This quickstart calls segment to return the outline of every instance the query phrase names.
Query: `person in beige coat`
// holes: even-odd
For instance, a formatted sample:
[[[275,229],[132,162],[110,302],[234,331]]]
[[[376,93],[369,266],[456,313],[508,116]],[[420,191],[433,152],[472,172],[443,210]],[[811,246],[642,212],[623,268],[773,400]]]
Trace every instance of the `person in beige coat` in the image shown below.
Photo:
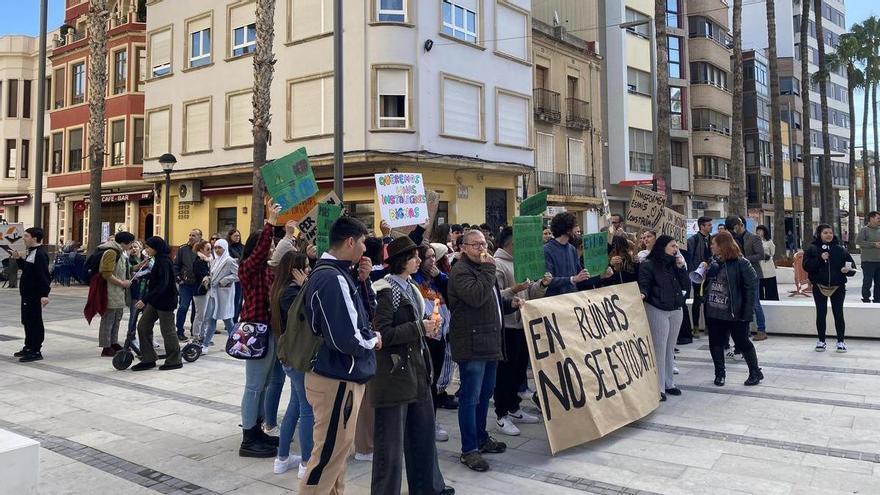
[[[103,251],[99,266],[99,272],[107,284],[107,309],[101,317],[99,328],[98,344],[102,349],[101,357],[111,357],[122,348],[118,342],[119,327],[125,309],[128,305],[128,290],[131,284],[129,277],[129,266],[126,254],[135,238],[133,234],[126,232],[119,232],[111,239],[99,246]]]

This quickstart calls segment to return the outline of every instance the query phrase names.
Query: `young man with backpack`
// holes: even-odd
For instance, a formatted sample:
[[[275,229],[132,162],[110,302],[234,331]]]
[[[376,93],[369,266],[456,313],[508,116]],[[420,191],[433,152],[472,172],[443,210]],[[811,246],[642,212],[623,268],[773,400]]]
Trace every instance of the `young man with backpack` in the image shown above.
[[[122,349],[118,342],[119,327],[124,310],[127,305],[126,296],[131,283],[129,279],[129,266],[128,261],[124,254],[129,251],[131,244],[135,239],[134,235],[128,232],[118,232],[113,238],[100,245],[97,250],[101,255],[97,271],[106,283],[105,290],[107,300],[106,309],[102,315],[99,328],[98,345],[102,348],[101,357],[113,357],[117,351]]]
[[[331,225],[329,236],[330,249],[318,260],[305,288],[305,315],[314,333],[323,336],[311,368],[305,378],[306,395],[314,411],[314,445],[304,478],[299,485],[299,494],[341,494],[344,489],[346,462],[355,437],[355,426],[363,398],[366,382],[375,375],[376,367],[374,351],[381,348],[381,336],[371,329],[369,316],[360,291],[372,291],[368,284],[357,284],[350,272],[351,266],[363,263],[367,228],[356,218],[342,217]]]
[[[44,324],[42,318],[42,309],[49,304],[50,283],[49,264],[49,258],[43,243],[44,234],[42,229],[34,227],[26,229],[23,238],[27,251],[24,257],[17,251],[11,252],[11,259],[18,261],[22,271],[19,287],[21,298],[21,320],[24,327],[25,337],[24,347],[13,355],[23,363],[42,360],[41,348],[44,340]]]

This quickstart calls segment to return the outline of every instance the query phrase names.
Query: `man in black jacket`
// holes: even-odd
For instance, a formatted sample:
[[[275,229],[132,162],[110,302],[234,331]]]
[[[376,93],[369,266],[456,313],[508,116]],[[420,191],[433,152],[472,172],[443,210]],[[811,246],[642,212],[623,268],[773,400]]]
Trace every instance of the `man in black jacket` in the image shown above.
[[[700,267],[703,262],[709,262],[711,258],[710,244],[711,240],[712,218],[703,216],[697,220],[698,228],[698,232],[689,238],[687,242],[687,250],[691,258],[689,265],[694,271]],[[692,324],[694,337],[698,337],[700,328],[700,320],[701,308],[704,302],[704,289],[703,284],[693,284]]]
[[[174,309],[178,301],[178,294],[174,279],[174,271],[168,246],[161,237],[153,236],[145,241],[147,255],[153,258],[153,266],[150,272],[147,291],[136,304],[136,309],[144,311],[137,326],[141,355],[141,362],[132,367],[132,371],[141,371],[155,368],[158,357],[153,345],[153,327],[158,319],[166,353],[165,363],[158,368],[162,370],[173,370],[182,368],[180,347],[174,329]]]
[[[184,325],[187,313],[193,302],[193,298],[200,282],[196,280],[193,269],[193,264],[198,255],[193,251],[193,247],[202,240],[202,231],[199,229],[194,229],[190,232],[187,244],[180,247],[175,258],[173,267],[179,286],[179,305],[177,310],[176,321],[177,336],[180,341],[186,341]],[[191,334],[195,335],[191,328]]]
[[[769,260],[769,255],[765,256],[762,242],[757,236],[747,230],[745,224],[745,218],[736,216],[730,216],[725,219],[725,228],[732,233],[743,253],[743,257],[751,263],[756,274],[761,273],[760,261]],[[754,303],[755,316],[755,320],[757,327],[757,334],[754,338],[755,341],[767,340],[765,319],[760,300],[760,294],[758,293]]]
[[[39,228],[30,228],[25,230],[23,238],[27,249],[27,255],[22,259],[20,253],[13,251],[12,258],[18,261],[22,269],[22,274],[19,286],[21,298],[21,315],[25,333],[25,344],[21,351],[14,354],[22,362],[29,362],[42,360],[41,348],[44,340],[44,326],[42,318],[42,308],[49,304],[50,283],[49,266],[49,259],[45,248],[42,244],[44,236],[43,230]]]

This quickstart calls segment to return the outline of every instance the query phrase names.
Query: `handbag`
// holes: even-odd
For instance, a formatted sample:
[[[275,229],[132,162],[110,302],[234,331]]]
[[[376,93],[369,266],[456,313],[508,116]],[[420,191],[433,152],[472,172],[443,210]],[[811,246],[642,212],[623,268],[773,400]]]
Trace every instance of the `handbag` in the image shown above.
[[[268,326],[262,323],[242,322],[238,322],[234,327],[227,339],[225,350],[228,355],[234,358],[248,360],[263,359],[268,353],[270,335]]]

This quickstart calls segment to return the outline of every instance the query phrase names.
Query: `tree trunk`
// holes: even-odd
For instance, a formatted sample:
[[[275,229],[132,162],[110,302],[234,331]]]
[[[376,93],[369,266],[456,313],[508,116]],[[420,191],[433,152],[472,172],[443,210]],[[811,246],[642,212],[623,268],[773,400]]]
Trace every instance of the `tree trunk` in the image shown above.
[[[863,216],[867,220],[867,213],[871,210],[870,195],[870,189],[871,185],[870,176],[870,166],[867,142],[867,129],[870,110],[869,104],[872,84],[869,78],[871,71],[869,67],[866,67],[864,81],[864,104],[862,132],[863,152],[862,160],[864,179],[863,178],[864,194],[864,201]]]
[[[802,113],[802,159],[804,172],[803,187],[803,220],[801,240],[802,245],[811,238],[813,229],[812,175],[811,136],[810,87],[809,54],[809,24],[810,0],[801,0],[802,11],[800,33],[801,89]]]
[[[662,178],[665,183],[666,202],[668,207],[672,207],[671,165],[670,148],[670,96],[668,78],[668,53],[667,48],[668,42],[666,20],[666,0],[655,0],[654,22],[655,26],[656,58],[656,92],[657,98],[656,133],[657,139],[654,159],[655,167],[655,177]]]
[[[836,234],[840,235],[836,220],[839,215],[839,207],[834,198],[833,178],[830,153],[830,140],[828,120],[828,108],[827,89],[829,77],[825,61],[824,31],[822,25],[822,0],[815,0],[814,9],[814,16],[819,57],[820,95],[820,104],[822,127],[822,136],[823,156],[820,179],[821,203],[821,221],[833,227]]]
[[[101,206],[102,177],[105,155],[105,98],[107,83],[107,25],[110,13],[107,0],[90,0],[88,17],[89,53],[88,86],[89,118],[89,142],[88,151],[90,174],[89,199],[89,218],[87,252],[92,253],[101,242],[102,226]]]
[[[848,225],[848,248],[851,252],[856,249],[855,239],[856,237],[856,224],[855,220],[856,212],[856,175],[855,152],[855,136],[856,138],[855,117],[854,86],[856,78],[854,68],[851,64],[847,69],[848,79],[849,126],[850,130],[849,157],[849,186],[848,190],[849,194]],[[867,184],[866,179],[863,184]]]
[[[775,4],[774,0],[766,0],[766,10],[768,33],[768,48],[770,87],[771,117],[771,131],[773,162],[773,192],[774,214],[772,237],[775,245],[775,251],[777,260],[786,256],[785,236],[784,174],[782,155],[780,89],[776,43],[776,29]]]
[[[877,96],[877,89],[880,82],[876,81],[872,86],[872,94],[871,98],[873,110],[872,116],[873,138],[873,156],[875,179],[876,188],[875,189],[875,209],[880,211],[880,157],[878,157],[878,119]]]
[[[733,0],[733,40],[734,44],[733,53],[733,96],[730,175],[730,192],[729,197],[730,201],[728,215],[747,215],[746,190],[745,186],[746,180],[745,174],[742,123],[743,106],[742,97],[743,91],[742,22],[742,0]]]
[[[256,9],[256,44],[254,58],[254,83],[253,98],[254,116],[252,121],[254,141],[251,217],[250,228],[251,232],[259,231],[263,226],[265,218],[265,187],[260,170],[267,160],[267,150],[271,137],[269,130],[271,119],[271,88],[274,72],[275,57],[272,51],[274,42],[274,26],[275,0],[257,0]]]

